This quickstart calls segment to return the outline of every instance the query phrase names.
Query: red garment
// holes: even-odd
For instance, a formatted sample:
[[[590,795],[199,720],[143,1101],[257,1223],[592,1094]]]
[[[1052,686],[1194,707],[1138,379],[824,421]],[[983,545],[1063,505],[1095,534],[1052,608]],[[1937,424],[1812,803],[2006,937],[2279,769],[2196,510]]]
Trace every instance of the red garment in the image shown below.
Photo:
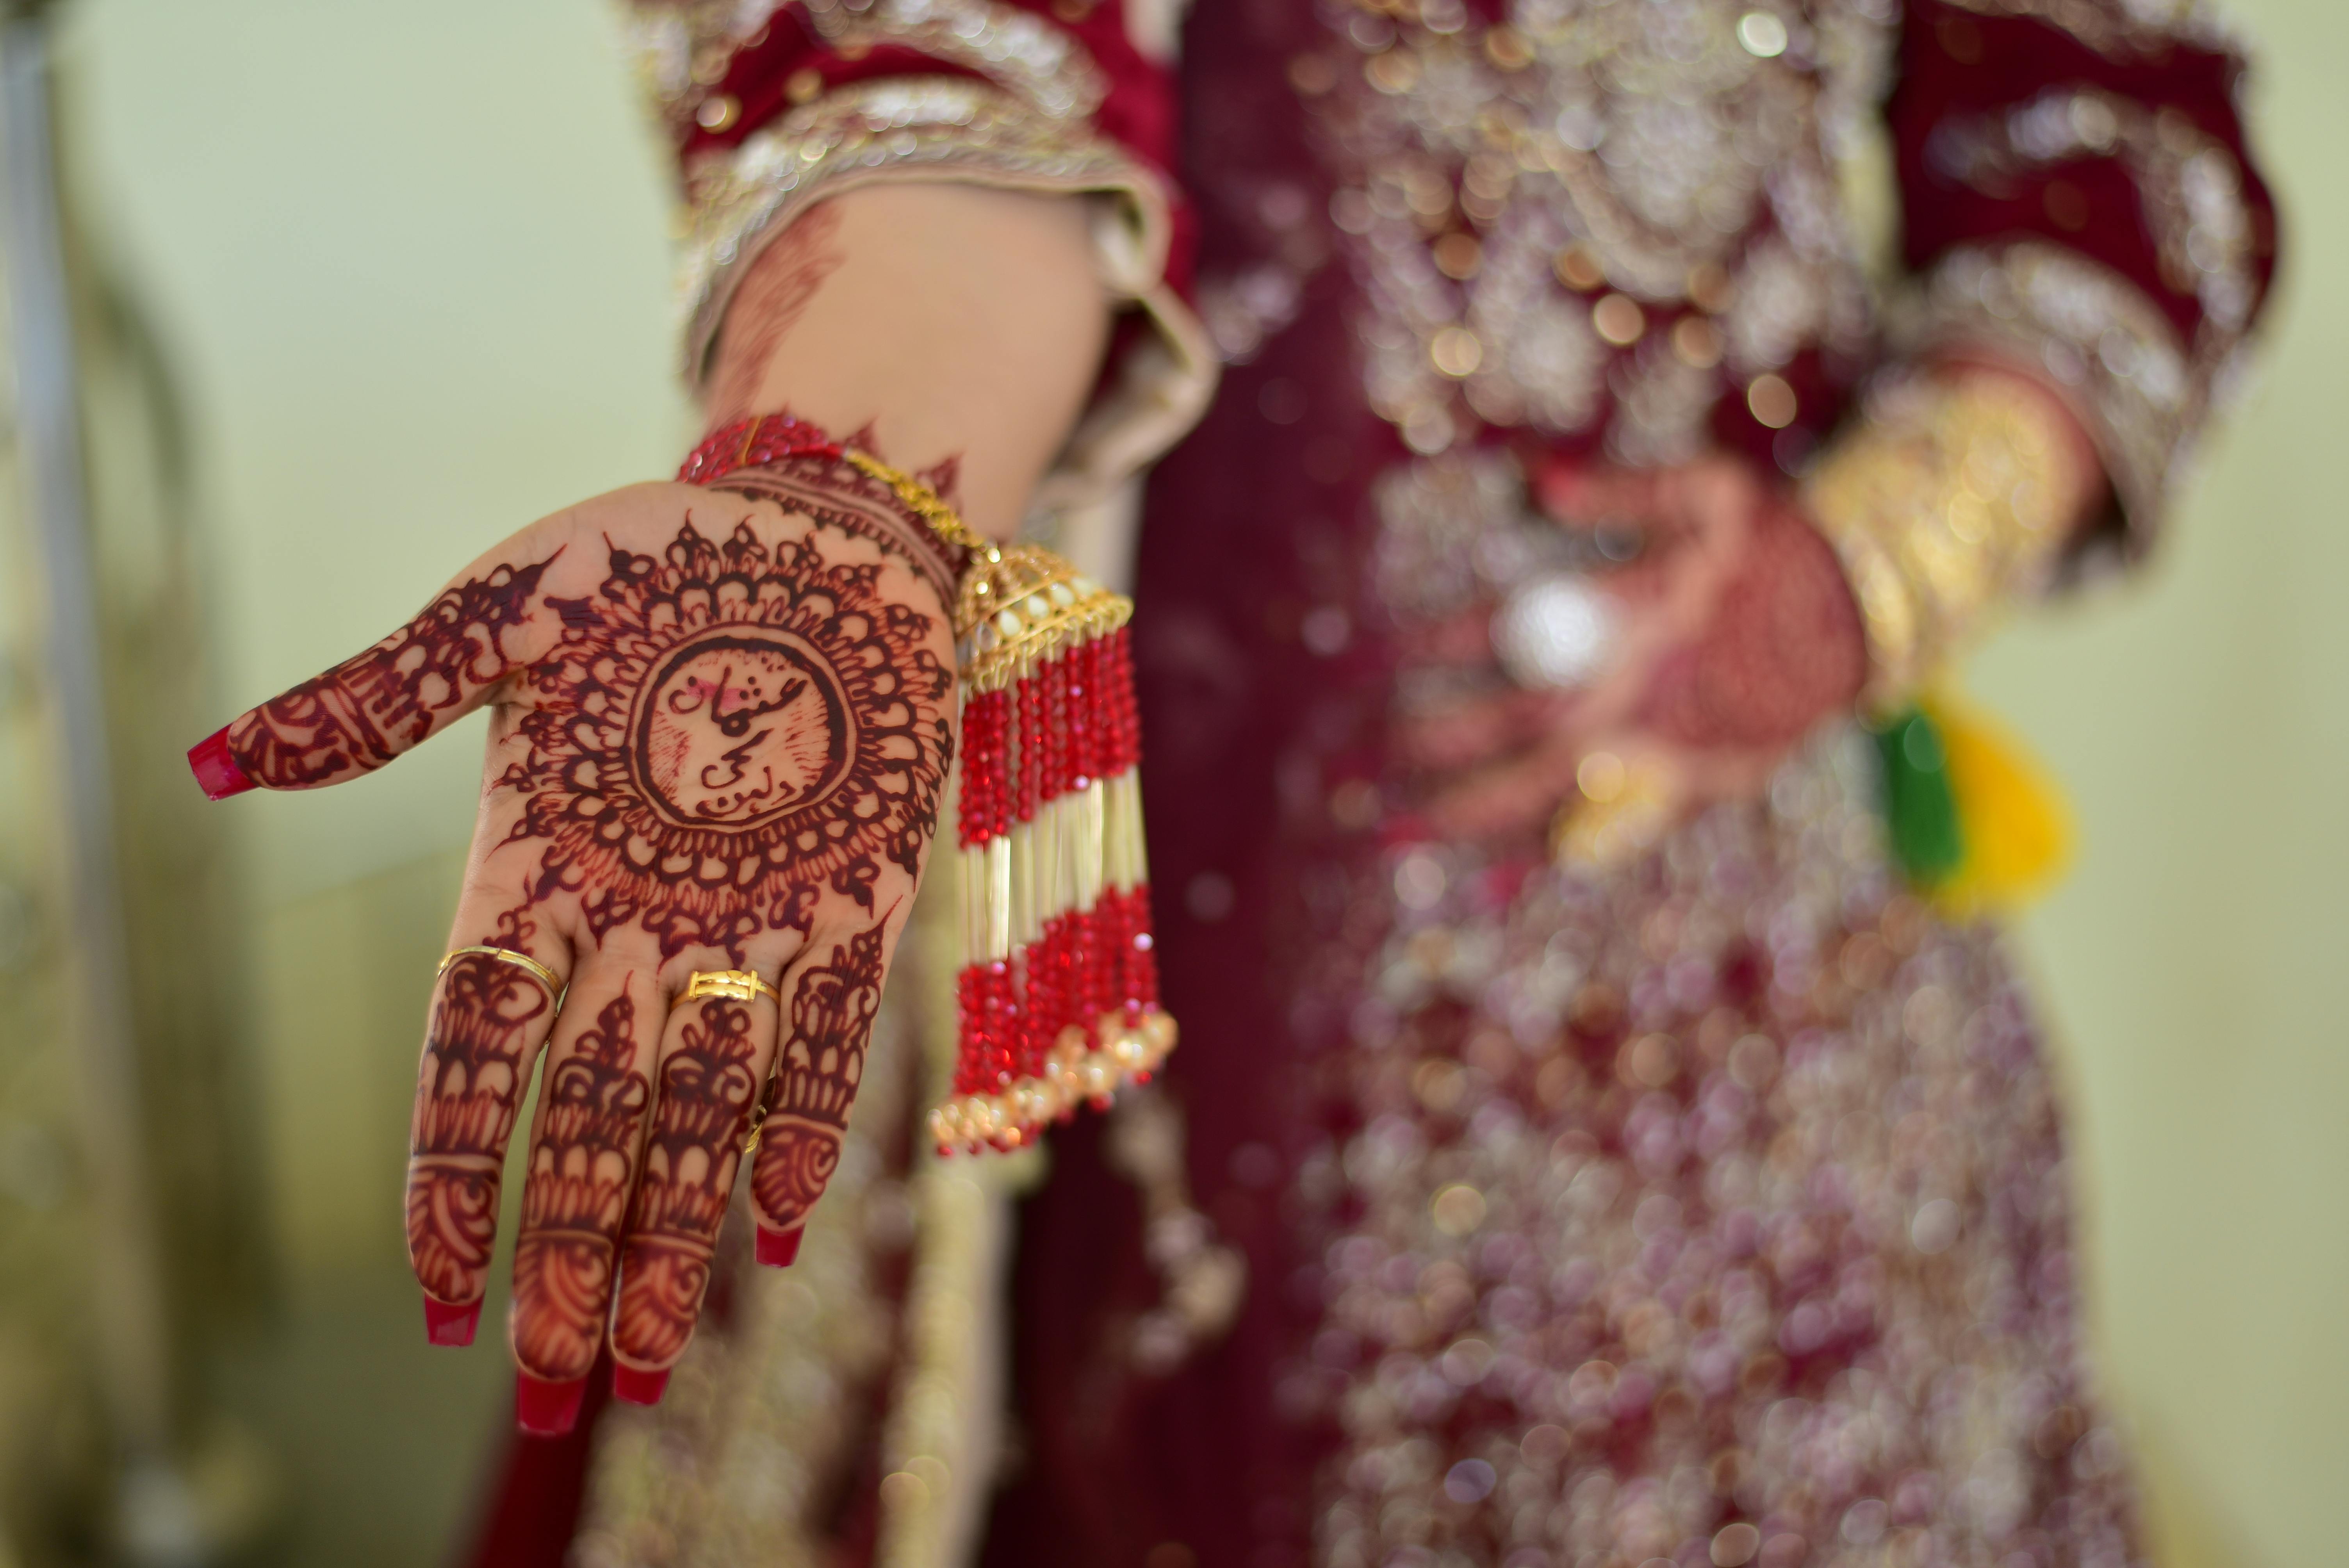
[[[1052,1138],[1052,1179],[1024,1205],[1015,1287],[1015,1383],[1026,1460],[996,1499],[983,1561],[1005,1568],[1267,1568],[1308,1561],[1329,1500],[1366,1482],[1329,1474],[1344,1388],[1365,1385],[1332,1315],[1330,1246],[1360,1242],[1361,1197],[1312,1198],[1299,1174],[1361,1132],[1374,1098],[1360,1085],[1365,1011],[1439,1068],[1471,1055],[1491,1020],[1450,1001],[1381,1014],[1370,968],[1398,914],[1377,902],[1415,834],[1391,807],[1371,824],[1330,806],[1350,786],[1395,792],[1383,730],[1395,693],[1394,593],[1374,579],[1382,530],[1377,490],[1412,451],[1364,397],[1366,262],[1332,215],[1350,174],[1325,96],[1381,57],[1374,14],[1244,0],[1196,0],[1178,73],[1154,69],[1128,43],[1120,3],[1027,7],[1079,38],[1111,82],[1097,124],[1155,166],[1176,169],[1196,216],[1201,298],[1244,312],[1215,408],[1149,480],[1135,625],[1164,992],[1185,1033],[1168,1079],[1188,1113],[1193,1198],[1250,1264],[1239,1323],[1168,1377],[1137,1371],[1123,1336],[1161,1287],[1143,1251],[1135,1194],[1103,1164],[1100,1124],[1085,1118]],[[1908,0],[1885,116],[1897,150],[1905,263],[1921,276],[1961,252],[2036,241],[2101,264],[2153,304],[2191,346],[2179,436],[2272,278],[2276,222],[2234,108],[2240,61],[2213,40],[2135,24],[2116,0]],[[1641,1116],[1702,1128],[1737,1091],[1727,1066],[1693,1067],[1716,1017],[1770,1038],[1789,1069],[1819,1031],[1850,1027],[1831,990],[1790,990],[1809,957],[1759,934],[1715,953],[1687,982],[1703,1006],[1655,997],[1577,1004],[1552,1057],[1590,1081],[1593,1107],[1566,1131],[1653,1178],[1695,1245],[1742,1222],[1640,1164]],[[1799,469],[1888,349],[1869,328],[1817,330],[1775,368],[1800,410],[1783,428],[1763,423],[1750,397],[1721,396],[1708,416],[1712,439],[1767,467]],[[1765,1227],[1745,1242],[1774,1262],[1784,1387],[1815,1397],[1885,1351],[1865,1312],[1798,1267]],[[740,118],[684,138],[688,152],[735,143],[790,105],[795,72],[829,84],[934,67],[906,51],[830,54],[789,10],[722,79]],[[2187,128],[2232,156],[2251,260],[2242,289],[2156,231],[2146,148],[2181,149],[2181,191],[2202,180]],[[476,1562],[557,1562],[576,1510],[582,1442],[512,1469],[496,1518],[530,1521]],[[2002,1214],[1993,1197],[1979,1222],[2023,1273],[2011,1323],[2070,1320],[2063,1219]],[[1976,975],[1986,1039],[2008,1082],[2038,1082],[2027,1030],[1985,952],[1952,935],[1920,941],[1914,958]],[[2049,1413],[2039,1514],[2012,1527],[2028,1561],[2051,1563],[2069,1511],[2105,1505],[2051,1479],[2083,1432]],[[1643,1006],[1692,1065],[1635,1099],[1609,1099]],[[1477,869],[1459,929],[1498,923],[1529,873],[1505,861]],[[1537,438],[1571,449],[1616,450],[1621,380],[1584,420],[1553,419]],[[1862,887],[1835,939],[1849,955],[1906,918],[1881,887]],[[1606,1454],[1630,1488],[1646,1462],[1647,1408],[1622,1400]],[[2025,1177],[2061,1195],[2053,1130],[2018,1111]],[[1648,975],[1599,925],[1592,972]],[[1761,1563],[1797,1529],[1776,1515],[1753,1521]],[[1748,252],[1787,236],[1771,207],[1742,232]],[[1651,342],[1694,307],[1651,299]],[[1789,7],[1796,50],[1827,5]],[[1867,1498],[1894,1525],[1932,1503]],[[1526,428],[1492,418],[1474,444],[1526,439]],[[1851,1512],[1844,1538],[1871,1540],[1873,1514]],[[2156,492],[2116,481],[2133,506]],[[1475,1413],[1444,1418],[1473,1438]]]

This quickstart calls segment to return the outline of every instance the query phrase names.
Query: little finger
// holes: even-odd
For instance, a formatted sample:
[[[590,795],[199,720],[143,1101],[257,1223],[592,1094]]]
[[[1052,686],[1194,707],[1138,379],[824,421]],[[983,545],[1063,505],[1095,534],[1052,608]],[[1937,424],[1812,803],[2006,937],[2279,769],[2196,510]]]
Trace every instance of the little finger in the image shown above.
[[[538,1053],[551,1032],[572,959],[567,945],[512,912],[491,920],[461,907],[456,930],[460,940],[442,964],[429,1019],[412,1121],[406,1197],[406,1227],[411,1267],[424,1293],[428,1336],[434,1344],[463,1346],[474,1338],[494,1238],[503,1159],[520,1100]]]
[[[787,981],[790,1002],[775,1070],[774,1102],[762,1126],[750,1182],[757,1220],[759,1262],[784,1266],[795,1259],[807,1218],[837,1168],[849,1114],[861,1082],[883,984],[897,933],[891,928],[895,909],[843,942],[811,944],[810,956]]]

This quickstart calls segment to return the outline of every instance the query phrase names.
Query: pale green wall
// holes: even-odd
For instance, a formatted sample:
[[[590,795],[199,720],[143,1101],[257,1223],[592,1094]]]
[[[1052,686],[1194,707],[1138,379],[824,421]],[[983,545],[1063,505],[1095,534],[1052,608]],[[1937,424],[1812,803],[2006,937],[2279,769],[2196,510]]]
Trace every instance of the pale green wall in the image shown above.
[[[2238,0],[2229,6],[2260,46],[2253,103],[2260,152],[2282,201],[2286,269],[2257,378],[2209,442],[2209,459],[2143,583],[2010,632],[1977,663],[1975,690],[2024,727],[2075,796],[2086,837],[2078,873],[2023,929],[2044,1000],[2071,1052],[2092,1224],[2091,1253],[2107,1362],[2183,1528],[2211,1539],[2206,1561],[2278,1565],[2342,1562],[2337,1505],[2349,1490],[2349,512],[2339,475],[2349,438],[2349,8],[2333,0]]]
[[[2349,161],[2349,9],[2327,0],[2254,0],[2233,7],[2263,45],[2259,128],[2285,203],[2291,265],[2261,380],[2223,428],[2160,560],[2139,583],[2013,631],[1979,663],[1975,689],[2029,732],[2075,791],[2087,831],[2079,872],[2023,933],[2072,1064],[2108,1380],[2135,1417],[2171,1563],[2304,1563],[2332,1559],[2334,1486],[2349,1472],[2349,1349],[2338,1326],[2349,1284],[2349,1064],[2340,890],[2349,883],[2349,620],[2335,608],[2349,562],[2336,476],[2349,414],[2344,161]],[[72,15],[76,121],[102,222],[164,324],[196,407],[216,535],[223,715],[347,653],[405,616],[460,562],[535,513],[671,464],[690,428],[668,381],[664,193],[604,8],[586,0],[81,0]],[[398,1485],[429,1492],[406,1525],[420,1542],[446,1525],[495,1395],[493,1347],[461,1364],[423,1357],[398,1275],[397,1175],[415,1021],[473,785],[473,746],[454,737],[377,780],[324,795],[235,802],[259,912],[264,1057],[282,1231],[312,1357],[405,1401],[302,1419],[289,1469],[380,1526]],[[412,1552],[370,1547],[317,1506],[303,1532],[319,1560],[405,1562]],[[301,1409],[314,1384],[280,1371],[263,1411]]]

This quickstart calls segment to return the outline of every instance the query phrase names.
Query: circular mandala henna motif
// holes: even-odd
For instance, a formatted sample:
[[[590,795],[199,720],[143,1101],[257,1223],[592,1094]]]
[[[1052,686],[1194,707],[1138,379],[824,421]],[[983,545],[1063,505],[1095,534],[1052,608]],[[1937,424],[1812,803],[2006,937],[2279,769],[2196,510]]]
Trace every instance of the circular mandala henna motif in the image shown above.
[[[644,689],[636,723],[635,751],[647,794],[681,825],[748,827],[788,808],[819,799],[844,778],[853,750],[847,706],[828,665],[784,634],[729,633],[696,640],[672,655]]]
[[[916,874],[950,757],[952,670],[929,649],[932,618],[882,593],[878,564],[834,564],[812,537],[767,547],[745,525],[721,545],[687,524],[659,559],[615,548],[605,583],[587,599],[550,601],[566,624],[558,650],[528,675],[539,704],[521,720],[531,756],[512,779],[527,799],[512,838],[547,841],[534,897],[574,890],[595,934],[639,919],[670,954],[697,943],[735,953],[762,928],[805,927],[818,890],[825,885],[869,908],[884,861]]]

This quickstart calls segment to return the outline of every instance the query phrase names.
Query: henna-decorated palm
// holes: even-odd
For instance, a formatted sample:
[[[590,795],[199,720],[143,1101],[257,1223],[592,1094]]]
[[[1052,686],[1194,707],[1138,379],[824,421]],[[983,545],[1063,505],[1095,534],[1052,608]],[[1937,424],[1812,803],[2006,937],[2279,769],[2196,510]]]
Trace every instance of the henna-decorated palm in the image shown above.
[[[525,969],[486,954],[458,957],[438,985],[424,1050],[408,1186],[409,1243],[436,1340],[469,1342],[487,1279],[505,1144],[539,1049],[551,1042],[517,1240],[512,1345],[523,1373],[525,1423],[560,1429],[608,1330],[624,1394],[652,1398],[689,1336],[755,1106],[775,1071],[776,1092],[751,1175],[763,1256],[786,1262],[835,1164],[886,965],[924,861],[953,744],[953,658],[940,562],[894,498],[852,470],[818,466],[733,476],[726,491],[661,483],[617,491],[523,530],[480,560],[406,626],[362,654],[237,719],[224,731],[227,756],[252,781],[276,789],[327,786],[374,769],[474,707],[492,708],[483,792],[451,947],[487,945],[529,954],[568,983],[561,1011]],[[692,970],[752,970],[785,999],[678,998]]]
[[[1541,822],[1575,794],[1582,761],[1602,749],[1643,770],[1661,818],[1760,790],[1788,753],[1826,717],[1852,710],[1867,669],[1859,617],[1833,551],[1794,505],[1742,461],[1717,456],[1670,469],[1625,471],[1558,464],[1533,475],[1534,501],[1563,526],[1631,522],[1648,540],[1640,560],[1599,580],[1620,613],[1620,630],[1608,672],[1590,686],[1569,694],[1518,691],[1414,717],[1403,727],[1402,745],[1429,777],[1431,814],[1444,830],[1476,834],[1516,832]],[[1429,651],[1436,660],[1488,661],[1485,624],[1480,616],[1438,631]]]

